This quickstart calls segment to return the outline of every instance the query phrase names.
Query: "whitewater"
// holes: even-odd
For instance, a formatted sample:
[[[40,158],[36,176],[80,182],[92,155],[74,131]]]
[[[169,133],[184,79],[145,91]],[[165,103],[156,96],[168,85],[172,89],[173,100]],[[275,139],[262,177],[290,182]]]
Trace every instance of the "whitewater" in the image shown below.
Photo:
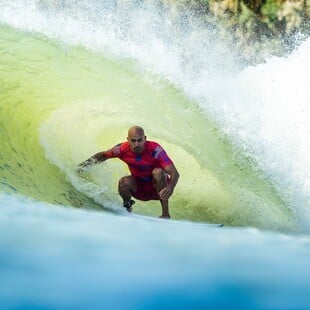
[[[28,308],[52,309],[73,308],[153,309],[177,307],[182,309],[195,308],[278,309],[308,309],[310,305],[310,270],[309,266],[310,242],[310,175],[309,140],[310,92],[310,40],[305,38],[287,57],[272,57],[262,64],[247,67],[239,63],[232,46],[218,40],[215,28],[205,26],[198,17],[185,10],[151,1],[83,1],[75,2],[22,0],[14,3],[0,0],[0,246],[0,298],[3,309]],[[174,161],[182,176],[171,200],[171,221],[159,220],[160,206],[155,202],[136,202],[133,215],[123,211],[117,192],[117,180],[129,171],[122,163],[113,160],[92,168],[81,176],[76,173],[76,166],[88,157],[125,139],[128,127],[135,124],[142,125],[148,137],[161,143]],[[222,229],[206,223],[224,223]]]

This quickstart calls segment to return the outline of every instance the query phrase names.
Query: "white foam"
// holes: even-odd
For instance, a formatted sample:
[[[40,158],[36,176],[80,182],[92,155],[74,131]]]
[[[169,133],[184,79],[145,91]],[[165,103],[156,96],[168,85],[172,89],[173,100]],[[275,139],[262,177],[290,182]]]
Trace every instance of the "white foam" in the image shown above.
[[[267,63],[246,69],[234,78],[214,82],[211,86],[206,89],[202,87],[196,91],[203,96],[202,104],[212,113],[226,133],[234,140],[236,144],[256,160],[259,166],[278,185],[284,196],[306,217],[305,222],[309,221],[310,214],[308,209],[310,201],[310,159],[308,155],[310,151],[310,124],[309,120],[310,112],[310,81],[308,77],[310,70],[310,39],[308,39],[291,55],[286,58],[270,58]]]

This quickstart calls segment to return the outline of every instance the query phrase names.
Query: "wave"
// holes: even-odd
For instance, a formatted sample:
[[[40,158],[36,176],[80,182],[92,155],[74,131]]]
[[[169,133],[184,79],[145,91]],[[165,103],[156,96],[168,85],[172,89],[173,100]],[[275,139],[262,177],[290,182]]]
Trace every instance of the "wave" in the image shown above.
[[[0,22],[23,31],[18,33],[2,26],[2,33],[16,44],[15,56],[20,62],[7,62],[7,73],[17,68],[18,74],[11,78],[13,84],[25,85],[26,99],[19,92],[23,87],[8,85],[14,89],[12,98],[19,98],[19,107],[27,116],[24,123],[16,125],[23,130],[31,125],[30,136],[42,163],[29,164],[32,171],[49,169],[53,171],[55,190],[48,201],[58,200],[52,197],[65,185],[62,196],[69,192],[78,200],[89,201],[86,197],[75,191],[71,184],[96,201],[93,205],[115,205],[117,200],[114,187],[118,176],[124,171],[124,167],[114,163],[91,173],[91,182],[78,180],[74,174],[76,163],[102,148],[109,147],[124,138],[124,130],[133,123],[143,123],[149,136],[161,140],[176,160],[183,176],[175,202],[181,208],[174,210],[177,217],[187,217],[196,220],[222,221],[228,224],[274,227],[275,218],[287,228],[297,212],[305,227],[310,222],[307,207],[309,200],[308,163],[304,155],[309,148],[307,140],[308,125],[304,116],[309,114],[307,87],[307,79],[301,78],[304,66],[309,64],[309,41],[305,42],[294,54],[287,58],[272,58],[265,64],[239,71],[224,43],[216,42],[216,34],[210,29],[206,29],[190,15],[176,16],[168,8],[155,9],[152,3],[136,6],[106,2],[70,4],[66,3],[21,1],[15,4],[2,0],[3,8],[0,14]],[[145,213],[155,215],[154,206],[139,209]],[[282,74],[293,67],[296,72],[289,79]],[[12,116],[15,112],[14,105],[9,98],[9,109]],[[45,161],[44,157],[57,166],[61,171]],[[70,197],[65,203],[77,205]],[[298,106],[294,103],[298,92]],[[16,188],[13,181],[7,185]],[[9,124],[15,133],[15,125]],[[42,191],[41,200],[47,194]],[[37,138],[44,150],[36,143]],[[40,129],[40,139],[36,134]],[[16,144],[23,145],[19,140]]]
[[[82,308],[163,309],[175,306],[186,308],[212,308],[217,307],[245,309],[309,309],[309,236],[295,232],[307,233],[309,224],[307,206],[308,156],[308,83],[301,71],[302,64],[307,69],[309,40],[287,58],[273,58],[264,64],[239,71],[232,60],[226,48],[216,41],[211,29],[203,29],[186,14],[181,18],[165,7],[155,9],[152,2],[134,8],[125,1],[23,1],[13,2],[0,0],[0,232],[0,297],[2,306],[8,308]],[[116,190],[117,179],[129,171],[120,161],[108,161],[91,169],[80,178],[76,173],[77,164],[99,150],[107,148],[124,139],[128,127],[134,124],[143,125],[149,138],[159,141],[168,151],[181,173],[181,179],[171,200],[171,213],[174,220],[151,219],[138,214],[157,216],[160,210],[157,203],[135,203],[135,215],[123,211]],[[206,225],[205,222],[224,222],[223,228]]]

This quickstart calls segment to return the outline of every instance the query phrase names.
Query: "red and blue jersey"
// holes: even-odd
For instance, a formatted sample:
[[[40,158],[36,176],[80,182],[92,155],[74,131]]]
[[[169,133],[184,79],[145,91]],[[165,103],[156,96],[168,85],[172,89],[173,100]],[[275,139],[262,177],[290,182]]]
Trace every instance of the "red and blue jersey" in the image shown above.
[[[161,168],[163,169],[173,163],[165,151],[158,143],[151,141],[146,141],[144,145],[144,149],[142,153],[137,154],[132,151],[128,142],[124,142],[117,145],[112,148],[104,153],[105,158],[118,158],[123,161],[127,164],[132,175],[143,181],[148,181],[152,179],[152,172],[154,168]]]

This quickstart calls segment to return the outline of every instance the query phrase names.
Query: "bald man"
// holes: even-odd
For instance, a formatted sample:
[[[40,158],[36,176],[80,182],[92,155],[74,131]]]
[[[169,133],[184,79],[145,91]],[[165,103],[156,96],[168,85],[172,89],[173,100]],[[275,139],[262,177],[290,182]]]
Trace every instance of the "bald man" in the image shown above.
[[[131,175],[122,177],[119,181],[118,187],[118,191],[123,200],[123,205],[130,213],[132,210],[132,206],[135,202],[131,198],[133,197],[139,200],[145,201],[152,200],[159,200],[161,204],[162,210],[161,218],[170,218],[168,201],[172,194],[179,178],[179,174],[174,164],[165,151],[159,144],[153,141],[147,141],[143,128],[139,126],[134,126],[128,129],[127,141],[120,143],[108,150],[97,153],[79,165],[79,171],[84,170],[87,166],[101,162],[111,158],[118,158],[123,161],[128,165]]]

